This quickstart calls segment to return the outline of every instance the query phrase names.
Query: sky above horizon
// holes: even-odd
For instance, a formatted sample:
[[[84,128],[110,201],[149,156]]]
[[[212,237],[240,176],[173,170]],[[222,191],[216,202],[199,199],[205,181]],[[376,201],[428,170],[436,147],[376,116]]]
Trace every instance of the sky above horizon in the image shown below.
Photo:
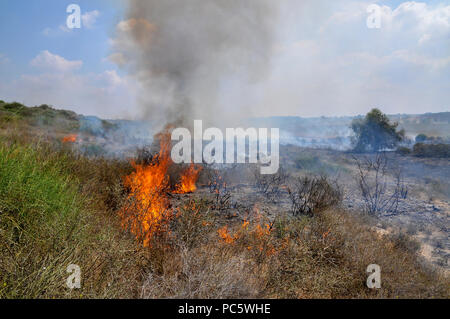
[[[269,70],[264,78],[256,83],[240,84],[238,89],[231,84],[225,85],[220,95],[223,99],[222,104],[244,111],[246,116],[339,116],[363,114],[376,106],[386,113],[417,113],[450,111],[450,1],[332,1],[319,0],[311,1],[280,0],[279,20],[276,24],[276,40],[273,45]],[[28,105],[50,104],[58,108],[69,109],[81,114],[112,118],[140,119],[142,113],[138,98],[140,86],[137,78],[123,68],[115,45],[120,24],[126,18],[127,2],[119,0],[25,0],[2,0],[0,7],[0,100],[21,102]],[[83,26],[79,29],[67,29],[67,6],[72,3],[80,5]],[[367,27],[367,7],[374,3],[381,7],[381,27],[373,30]]]

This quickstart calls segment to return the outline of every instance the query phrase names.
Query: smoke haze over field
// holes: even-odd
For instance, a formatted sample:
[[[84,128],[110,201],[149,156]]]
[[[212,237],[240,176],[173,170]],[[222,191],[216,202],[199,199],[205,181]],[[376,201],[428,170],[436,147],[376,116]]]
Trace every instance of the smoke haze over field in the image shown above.
[[[368,6],[374,1],[276,0],[123,0],[117,1],[79,0],[84,20],[89,22],[79,29],[70,30],[65,25],[67,3],[59,1],[27,2],[27,11],[21,1],[0,1],[0,12],[8,12],[0,22],[0,34],[5,40],[0,45],[0,100],[21,102],[28,105],[47,104],[79,113],[112,119],[154,120],[161,124],[192,118],[202,119],[205,124],[234,126],[245,117],[298,116],[302,117],[363,115],[375,107],[388,114],[416,114],[428,112],[444,112],[450,110],[450,5],[448,0],[412,1],[386,0],[379,4],[381,15],[381,29],[367,28]]]
[[[130,0],[126,20],[119,23],[113,46],[117,51],[113,57],[116,62],[135,76],[141,86],[138,95],[138,101],[146,118],[161,118],[161,123],[189,121],[198,118],[208,121],[222,121],[235,115],[233,108],[233,100],[229,98],[230,94],[246,94],[238,90],[241,84],[256,83],[266,75],[269,69],[273,46],[275,25],[277,14],[277,2],[269,0],[253,0],[249,1],[231,0],[226,1],[216,0],[209,1],[197,0],[180,1],[176,0]]]

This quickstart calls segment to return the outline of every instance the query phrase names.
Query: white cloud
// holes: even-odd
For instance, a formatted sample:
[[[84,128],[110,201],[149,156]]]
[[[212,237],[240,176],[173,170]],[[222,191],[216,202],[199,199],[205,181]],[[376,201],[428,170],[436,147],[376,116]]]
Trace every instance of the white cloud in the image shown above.
[[[43,30],[42,33],[44,36],[49,37],[55,37],[64,35],[73,32],[73,29],[69,29],[66,25],[61,25],[56,28],[52,28],[48,27]]]
[[[66,24],[62,24],[57,27],[51,28],[53,27],[47,27],[41,32],[44,36],[49,37],[55,37],[60,36],[71,33],[77,29],[72,29],[68,28]],[[91,29],[94,27],[97,21],[101,14],[98,10],[93,10],[82,14],[81,18],[82,24],[82,28]]]
[[[275,67],[269,80],[257,89],[264,95],[253,103],[253,113],[261,116],[268,115],[299,115],[303,116],[364,114],[372,107],[379,107],[384,111],[390,113],[412,113],[435,112],[448,110],[448,101],[450,97],[449,69],[450,65],[450,6],[442,4],[434,5],[410,1],[392,7],[389,0],[384,1],[381,29],[368,29],[366,23],[368,15],[366,11],[368,5],[374,1],[360,2],[344,0],[332,3],[331,8],[327,6],[328,2],[319,0],[308,7],[303,6],[305,19],[294,18],[283,27],[284,33],[290,35],[290,43],[285,42],[277,48],[273,63]],[[247,96],[252,96],[251,88],[247,88]],[[308,15],[315,17],[312,21],[307,19]]]
[[[81,15],[82,22],[82,26],[87,28],[90,29],[93,27],[97,20],[100,15],[100,13],[98,10],[94,10],[94,11],[87,12]]]
[[[382,20],[388,30],[395,32],[404,32],[408,34],[412,34],[416,39],[418,43],[422,44],[430,39],[444,37],[448,38],[450,30],[450,5],[444,6],[446,5],[431,6],[426,3],[422,2],[409,1],[400,4],[397,8],[393,9],[386,7],[383,11]]]
[[[442,58],[430,58],[426,56],[417,54],[406,50],[398,50],[393,53],[391,57],[396,58],[403,60],[405,62],[413,64],[420,66],[430,67],[433,69],[441,69],[445,68],[450,65],[450,56]]]
[[[28,105],[50,104],[58,108],[69,109],[81,114],[88,115],[95,115],[105,118],[131,118],[137,115],[132,110],[136,110],[135,103],[134,91],[137,85],[131,78],[125,77],[121,77],[113,70],[108,70],[101,73],[76,74],[70,73],[43,73],[35,75],[27,74],[20,77],[16,80],[9,83],[0,84],[0,96],[5,100],[19,100]]]
[[[45,50],[36,56],[30,63],[34,67],[46,70],[50,70],[58,72],[66,72],[76,70],[82,67],[83,62],[78,60],[79,61],[70,61],[58,55],[50,53],[49,51]]]

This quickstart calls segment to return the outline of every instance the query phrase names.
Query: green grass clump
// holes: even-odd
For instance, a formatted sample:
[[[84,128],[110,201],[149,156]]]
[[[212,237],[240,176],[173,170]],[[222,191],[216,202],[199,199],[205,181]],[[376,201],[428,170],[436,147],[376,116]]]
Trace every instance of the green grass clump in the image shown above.
[[[122,234],[115,210],[120,200],[120,192],[115,192],[121,177],[120,167],[125,165],[121,163],[102,159],[89,160],[76,154],[69,150],[57,150],[45,144],[33,143],[7,142],[0,139],[0,298],[130,298],[136,296],[140,276],[139,253],[132,239]],[[79,265],[81,269],[82,288],[72,290],[67,287],[66,282],[70,274],[66,271],[69,264]]]
[[[47,159],[35,149],[30,146],[14,146],[0,145],[0,154],[0,253],[2,257],[0,263],[0,281],[3,285],[0,289],[0,296],[17,297],[39,297],[43,292],[39,289],[44,286],[49,289],[54,285],[64,284],[62,266],[75,260],[75,246],[83,234],[81,210],[84,200],[77,191],[78,183],[66,173],[64,173],[57,159],[51,157]]]

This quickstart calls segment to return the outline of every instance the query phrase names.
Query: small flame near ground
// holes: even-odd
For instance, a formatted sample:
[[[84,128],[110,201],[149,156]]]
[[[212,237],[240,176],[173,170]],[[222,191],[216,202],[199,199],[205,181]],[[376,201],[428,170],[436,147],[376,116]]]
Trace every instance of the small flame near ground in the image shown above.
[[[64,136],[62,139],[63,144],[64,143],[75,143],[77,141],[78,137],[78,135],[76,134],[71,134],[67,136]]]
[[[191,193],[195,191],[196,191],[197,187],[196,186],[196,182],[202,169],[202,167],[191,163],[189,167],[181,173],[181,178],[180,182],[177,186],[177,190],[174,192],[181,194]]]
[[[169,222],[174,218],[175,214],[174,210],[170,208],[170,202],[168,194],[173,193],[182,194],[194,192],[196,189],[196,182],[202,167],[192,164],[180,174],[180,181],[175,190],[170,189],[170,181],[168,170],[173,163],[170,157],[171,141],[171,135],[168,129],[167,129],[156,137],[160,140],[160,151],[153,159],[150,164],[140,164],[132,163],[135,171],[124,178],[124,185],[130,190],[127,203],[119,212],[122,220],[122,227],[130,231],[146,247],[151,246],[151,240],[157,235],[168,231]]]

